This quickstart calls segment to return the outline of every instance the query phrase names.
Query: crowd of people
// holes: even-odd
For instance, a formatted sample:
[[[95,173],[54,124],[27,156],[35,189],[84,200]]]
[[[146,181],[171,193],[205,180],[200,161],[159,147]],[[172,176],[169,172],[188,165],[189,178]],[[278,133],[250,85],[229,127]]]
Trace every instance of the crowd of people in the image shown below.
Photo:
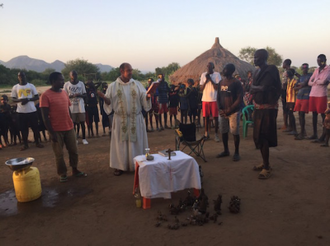
[[[295,70],[291,68],[291,60],[289,59],[284,60],[283,64],[283,68],[281,96],[283,109],[283,120],[284,118],[283,126],[279,128],[290,135],[294,135],[296,140],[308,139],[313,141],[311,143],[323,143],[321,147],[327,147],[329,143],[324,143],[327,133],[327,121],[325,117],[329,110],[327,106],[328,96],[328,91],[327,87],[330,81],[330,68],[326,64],[326,57],[324,54],[320,54],[317,58],[317,63],[319,67],[315,69],[313,73],[309,73],[309,65],[305,63],[301,65],[302,74],[298,74]],[[312,134],[308,137],[305,127],[305,114],[310,112],[312,113],[312,122],[313,130]],[[321,114],[323,128],[322,131],[322,135],[318,138],[317,130],[318,114]],[[296,123],[294,112],[298,112],[299,123],[300,127],[300,133],[297,132]]]
[[[94,137],[93,122],[95,126],[95,136],[99,136],[98,130],[99,118],[100,112],[102,117],[103,135],[106,135],[106,128],[110,128],[110,117],[103,109],[103,101],[97,99],[97,88],[101,86],[103,91],[107,90],[108,83],[94,83],[89,80],[86,84],[78,80],[76,71],[70,71],[70,80],[64,84],[61,83],[63,76],[61,73],[52,73],[49,78],[51,88],[42,94],[40,98],[35,86],[27,81],[24,70],[18,73],[18,81],[20,82],[13,87],[11,92],[12,104],[9,104],[9,99],[7,95],[1,95],[0,114],[0,150],[10,145],[17,145],[18,142],[23,145],[20,150],[23,151],[28,150],[30,141],[28,140],[29,128],[31,128],[34,136],[34,142],[37,148],[43,148],[41,137],[42,132],[45,141],[48,141],[45,131],[48,130],[49,134],[49,141],[51,141],[55,157],[57,169],[61,182],[67,182],[67,171],[63,156],[63,147],[65,144],[69,153],[70,165],[72,168],[72,174],[78,177],[86,175],[77,169],[78,161],[78,154],[77,147],[80,128],[82,133],[82,143],[87,144],[85,129],[85,123],[87,124],[89,137]],[[99,103],[100,111],[98,108]]]
[[[40,133],[41,129],[47,129],[50,135],[58,173],[61,182],[67,182],[67,170],[63,156],[63,145],[68,149],[73,175],[78,177],[87,175],[77,169],[78,161],[77,143],[80,130],[83,144],[88,144],[86,137],[86,123],[89,137],[99,136],[98,124],[102,115],[103,135],[108,127],[111,133],[110,156],[110,167],[114,168],[114,175],[119,176],[124,172],[134,170],[133,158],[144,153],[148,145],[147,132],[161,131],[177,127],[179,111],[182,124],[194,123],[198,127],[204,127],[204,140],[210,139],[210,127],[214,125],[214,141],[219,142],[222,138],[223,150],[215,157],[220,158],[230,156],[228,141],[230,132],[233,136],[234,144],[233,162],[241,159],[239,152],[241,111],[244,106],[254,105],[253,119],[254,123],[253,137],[256,147],[260,150],[263,163],[252,168],[259,172],[259,179],[269,179],[272,169],[269,163],[269,147],[277,147],[277,129],[294,136],[296,140],[309,139],[325,147],[329,146],[330,130],[330,110],[327,106],[327,86],[330,80],[330,69],[326,64],[326,56],[322,54],[317,57],[318,68],[311,74],[307,63],[301,64],[302,75],[291,68],[291,59],[284,59],[282,81],[277,66],[267,64],[268,52],[262,49],[255,52],[254,62],[258,69],[253,73],[249,70],[244,81],[235,72],[235,64],[228,63],[221,72],[216,72],[214,64],[210,61],[196,84],[192,78],[175,85],[167,82],[164,74],[159,74],[156,81],[150,77],[146,87],[132,78],[132,67],[128,62],[120,65],[120,76],[112,84],[87,82],[86,84],[78,80],[78,75],[75,70],[70,72],[70,80],[65,83],[62,73],[52,73],[49,78],[51,88],[41,95],[40,99],[35,87],[26,81],[26,77],[23,71],[18,73],[18,84],[13,87],[11,95],[14,106],[8,104],[9,98],[2,94],[0,109],[0,147],[9,145],[8,132],[11,137],[11,144],[17,144],[16,139],[23,142],[22,150],[27,150],[29,146],[28,138],[29,126],[33,130],[35,147],[42,148]],[[313,133],[308,137],[306,131],[305,115],[308,111],[313,113]],[[277,128],[278,100],[281,96],[283,111],[283,126]],[[322,114],[323,134],[318,138],[317,129],[318,114]],[[298,112],[300,131],[296,128],[295,112]]]
[[[23,144],[21,151],[27,150],[31,141],[28,140],[29,128],[33,131],[35,147],[43,148],[41,134],[43,135],[44,141],[48,141],[45,125],[43,121],[39,102],[40,98],[35,86],[26,80],[26,76],[24,71],[18,72],[18,79],[19,83],[14,86],[11,91],[11,98],[12,103],[9,103],[10,99],[7,94],[1,95],[0,100],[0,150],[5,147],[12,145]],[[109,117],[103,110],[103,100],[97,98],[97,88],[101,87],[101,90],[105,91],[109,85],[105,82],[101,83],[94,83],[91,79],[85,83],[77,80],[77,73],[74,71],[70,71],[70,80],[64,84],[64,88],[70,99],[70,111],[76,132],[77,140],[80,136],[79,133],[81,128],[82,140],[82,144],[88,144],[86,137],[86,124],[88,131],[88,137],[99,136],[98,124],[100,120],[100,114],[102,118],[103,136],[107,135],[106,131],[108,127],[111,133]]]
[[[152,109],[147,112],[143,110],[143,114],[145,118],[146,128],[147,132],[151,132],[155,131],[152,119],[155,118],[156,128],[157,131],[162,131],[165,129],[175,129],[175,123],[178,119],[177,115],[180,111],[180,118],[182,123],[187,124],[189,119],[190,123],[196,123],[200,126],[200,116],[201,110],[198,110],[201,102],[201,97],[197,87],[193,87],[195,83],[193,79],[188,79],[186,83],[181,83],[177,85],[172,84],[170,87],[164,79],[164,75],[160,74],[156,83],[159,84],[154,92],[151,96]],[[154,82],[153,78],[148,78],[148,84],[145,89],[148,91]],[[163,125],[162,117],[165,120]],[[170,117],[168,122],[168,112]],[[149,127],[149,122],[150,124],[150,130]]]

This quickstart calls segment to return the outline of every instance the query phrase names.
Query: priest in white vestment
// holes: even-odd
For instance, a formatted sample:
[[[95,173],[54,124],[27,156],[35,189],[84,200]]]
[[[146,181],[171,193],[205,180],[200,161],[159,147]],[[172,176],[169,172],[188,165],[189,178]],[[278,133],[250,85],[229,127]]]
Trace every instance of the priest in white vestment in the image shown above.
[[[142,114],[142,108],[146,111],[151,110],[151,104],[150,95],[147,95],[146,90],[140,82],[132,79],[132,69],[131,65],[127,63],[123,63],[120,67],[120,77],[118,77],[116,81],[110,84],[105,94],[98,92],[99,96],[105,99],[104,109],[107,114],[110,114],[112,110],[114,110],[114,114],[112,126],[112,131],[110,147],[110,167],[115,169],[114,175],[119,176],[125,171],[134,171],[133,157],[144,154],[145,150],[148,146],[148,142],[146,128],[144,118]]]

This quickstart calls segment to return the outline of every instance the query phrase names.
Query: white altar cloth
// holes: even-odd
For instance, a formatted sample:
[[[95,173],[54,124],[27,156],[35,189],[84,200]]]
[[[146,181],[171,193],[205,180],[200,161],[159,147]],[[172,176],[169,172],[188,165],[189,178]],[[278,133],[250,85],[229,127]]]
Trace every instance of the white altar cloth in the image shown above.
[[[171,156],[171,160],[158,154],[151,154],[155,157],[153,161],[147,161],[145,155],[139,155],[134,158],[134,162],[140,167],[135,169],[138,170],[139,187],[140,187],[141,196],[147,198],[156,198],[160,197],[167,198],[171,198],[171,192],[173,192],[190,188],[201,189],[201,183],[198,164],[194,158],[180,151],[175,151],[177,156]]]

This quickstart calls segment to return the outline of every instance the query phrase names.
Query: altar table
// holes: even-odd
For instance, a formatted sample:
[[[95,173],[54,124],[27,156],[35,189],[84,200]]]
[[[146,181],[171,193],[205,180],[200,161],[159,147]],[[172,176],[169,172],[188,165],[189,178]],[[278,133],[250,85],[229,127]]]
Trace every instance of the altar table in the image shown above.
[[[141,195],[143,198],[143,209],[150,208],[150,199],[155,198],[171,198],[171,192],[174,192],[190,188],[195,188],[195,193],[196,195],[201,188],[201,183],[198,164],[194,158],[180,151],[175,151],[176,155],[171,157],[170,161],[168,158],[158,154],[152,154],[155,160],[147,161],[145,155],[139,155],[134,158],[135,168],[135,173],[133,191],[134,194],[135,189],[139,187]]]

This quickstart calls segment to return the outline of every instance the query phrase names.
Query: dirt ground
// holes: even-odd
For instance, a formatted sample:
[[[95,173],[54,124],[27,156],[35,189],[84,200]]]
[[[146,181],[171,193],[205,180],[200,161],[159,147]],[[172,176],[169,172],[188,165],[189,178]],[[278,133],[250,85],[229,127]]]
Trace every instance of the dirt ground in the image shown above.
[[[30,144],[31,148],[24,152],[19,151],[20,146],[7,147],[0,152],[0,226],[0,245],[71,245],[222,245],[330,245],[329,160],[330,149],[321,147],[307,140],[295,141],[293,137],[278,131],[279,146],[270,150],[270,161],[273,168],[273,176],[268,180],[259,180],[257,172],[252,171],[252,166],[261,163],[260,152],[255,149],[252,138],[252,128],[249,128],[248,137],[241,140],[240,150],[241,158],[240,162],[232,162],[232,156],[221,159],[214,158],[222,149],[222,143],[217,143],[213,140],[214,128],[211,133],[211,139],[206,142],[204,147],[207,163],[196,157],[197,162],[201,165],[204,173],[204,189],[211,202],[208,210],[213,213],[213,201],[219,193],[223,195],[222,214],[218,219],[221,224],[211,222],[202,226],[189,225],[175,230],[169,230],[166,225],[174,223],[174,216],[169,213],[168,207],[170,203],[178,204],[180,198],[186,198],[187,190],[174,193],[171,200],[153,199],[151,203],[151,209],[136,208],[135,201],[132,193],[134,173],[126,173],[119,177],[113,176],[113,170],[109,168],[109,137],[90,138],[88,145],[79,144],[79,168],[89,175],[85,178],[70,177],[68,183],[60,183],[56,172],[53,154],[49,142],[45,143],[45,148],[39,149]],[[41,199],[26,203],[18,203],[13,189],[12,172],[4,163],[12,157],[35,157],[33,166],[39,168],[43,192]],[[166,148],[174,148],[174,130],[167,130],[160,132],[148,133],[151,154]],[[232,215],[227,208],[232,195],[238,196],[241,200],[241,213]],[[169,221],[162,223],[160,227],[155,227],[157,211],[168,215]],[[191,210],[178,215],[179,220],[183,222],[191,215]],[[307,115],[307,133],[311,133],[311,115]],[[233,140],[231,136],[229,142],[231,153],[233,153]],[[281,111],[277,122],[281,123]]]

